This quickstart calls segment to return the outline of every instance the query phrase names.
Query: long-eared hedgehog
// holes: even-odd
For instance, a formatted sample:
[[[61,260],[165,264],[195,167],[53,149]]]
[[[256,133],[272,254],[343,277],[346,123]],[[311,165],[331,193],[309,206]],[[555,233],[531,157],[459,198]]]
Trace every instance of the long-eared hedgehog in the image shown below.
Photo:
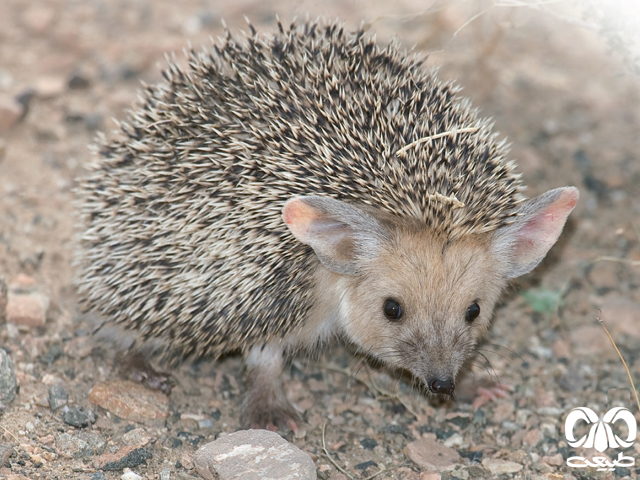
[[[273,36],[259,36],[253,28],[239,42],[228,33],[225,41],[209,50],[189,52],[189,66],[183,70],[171,61],[159,86],[145,86],[139,104],[113,134],[99,139],[99,158],[78,188],[83,229],[78,250],[78,287],[83,306],[147,340],[160,341],[167,356],[182,358],[193,356],[216,357],[226,352],[242,350],[247,362],[249,389],[245,403],[247,424],[290,425],[296,414],[283,393],[280,376],[284,359],[295,352],[320,346],[338,336],[368,355],[412,373],[432,393],[452,395],[457,374],[488,327],[494,306],[508,280],[533,270],[556,241],[579,196],[575,187],[557,188],[527,201],[522,195],[522,183],[489,120],[480,117],[454,85],[442,82],[417,56],[408,56],[395,42],[381,47],[367,31],[347,32],[340,23],[319,21],[279,28]]]

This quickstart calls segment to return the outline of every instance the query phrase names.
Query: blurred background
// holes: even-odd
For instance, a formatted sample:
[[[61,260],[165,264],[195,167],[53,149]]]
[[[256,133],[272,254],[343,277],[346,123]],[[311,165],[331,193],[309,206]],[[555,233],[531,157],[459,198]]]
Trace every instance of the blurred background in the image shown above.
[[[428,56],[428,64],[439,68],[441,77],[457,81],[485,116],[494,116],[498,130],[509,138],[533,194],[553,183],[588,183],[581,207],[593,210],[595,202],[612,196],[628,205],[628,212],[638,214],[638,196],[622,198],[623,188],[610,193],[631,177],[611,168],[610,162],[630,162],[638,148],[637,107],[640,64],[640,4],[634,0],[531,0],[319,1],[94,0],[4,0],[0,6],[0,160],[0,219],[0,267],[13,274],[26,264],[49,269],[45,280],[54,290],[68,287],[69,245],[72,221],[71,192],[73,180],[89,157],[88,146],[97,131],[110,131],[135,100],[141,81],[160,82],[165,53],[175,53],[179,62],[186,44],[206,47],[223,33],[223,21],[236,33],[246,28],[245,16],[262,32],[273,31],[277,14],[284,23],[322,16],[341,19],[352,29],[363,23],[376,32],[381,43],[396,38],[419,56]],[[44,254],[53,244],[58,251]]]

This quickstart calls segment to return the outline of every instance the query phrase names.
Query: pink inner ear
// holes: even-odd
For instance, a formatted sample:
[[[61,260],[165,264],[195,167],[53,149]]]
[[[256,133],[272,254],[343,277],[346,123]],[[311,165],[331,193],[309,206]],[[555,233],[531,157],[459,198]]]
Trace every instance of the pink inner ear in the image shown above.
[[[517,242],[515,248],[516,257],[523,258],[528,258],[540,256],[544,256],[561,234],[563,228],[567,217],[577,203],[579,194],[577,189],[573,188],[566,188],[555,201],[540,211],[526,222],[526,223],[517,233]]]
[[[282,215],[285,222],[295,237],[300,241],[305,243],[310,226],[318,216],[318,211],[300,199],[291,199],[284,206]]]

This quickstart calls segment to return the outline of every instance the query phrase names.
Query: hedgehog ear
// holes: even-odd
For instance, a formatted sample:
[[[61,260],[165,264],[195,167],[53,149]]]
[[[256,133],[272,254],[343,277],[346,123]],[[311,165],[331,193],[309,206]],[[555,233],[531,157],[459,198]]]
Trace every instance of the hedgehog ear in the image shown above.
[[[350,204],[327,197],[315,196],[307,196],[290,199],[283,208],[283,218],[291,232],[297,240],[312,247],[322,264],[327,268],[337,273],[354,275],[359,271],[362,260],[376,256],[383,241],[385,230],[379,221],[372,215]]]
[[[506,278],[514,278],[527,273],[537,266],[557,240],[562,231],[568,216],[577,203],[579,195],[578,190],[573,186],[551,190],[522,204],[518,210],[515,220],[510,224],[497,230],[493,238],[492,250],[497,259],[505,263],[506,270],[505,274]]]

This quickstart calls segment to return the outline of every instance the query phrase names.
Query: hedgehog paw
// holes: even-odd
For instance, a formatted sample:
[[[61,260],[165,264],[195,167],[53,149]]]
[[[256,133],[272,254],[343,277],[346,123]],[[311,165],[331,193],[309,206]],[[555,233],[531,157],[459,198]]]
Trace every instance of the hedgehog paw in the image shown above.
[[[297,433],[300,429],[299,425],[300,419],[298,414],[290,403],[287,402],[287,405],[264,405],[258,408],[249,409],[245,409],[243,417],[247,426],[251,428],[265,428],[272,431],[282,430]]]
[[[243,417],[245,426],[252,428],[265,428],[273,431],[280,430],[289,430],[295,433],[299,430],[298,422],[300,421],[300,417],[294,407],[286,398],[281,381],[278,378],[271,383],[267,383],[263,381],[258,383],[252,383],[243,405]]]
[[[485,387],[478,387],[477,392],[477,397],[473,402],[473,406],[474,410],[476,410],[485,404],[500,399],[507,398],[511,390],[510,386],[501,384],[497,384],[487,388]]]
[[[121,375],[129,380],[143,385],[153,390],[158,390],[167,395],[169,395],[175,384],[174,380],[166,373],[159,372],[155,370],[147,358],[141,352],[132,352],[125,357],[121,370]]]
[[[282,348],[275,344],[267,344],[253,347],[246,356],[248,392],[243,405],[243,417],[245,426],[253,428],[266,428],[273,431],[278,430],[290,430],[295,433],[299,431],[298,423],[300,419],[298,414],[286,397],[283,384],[280,376],[282,372],[283,358]]]

